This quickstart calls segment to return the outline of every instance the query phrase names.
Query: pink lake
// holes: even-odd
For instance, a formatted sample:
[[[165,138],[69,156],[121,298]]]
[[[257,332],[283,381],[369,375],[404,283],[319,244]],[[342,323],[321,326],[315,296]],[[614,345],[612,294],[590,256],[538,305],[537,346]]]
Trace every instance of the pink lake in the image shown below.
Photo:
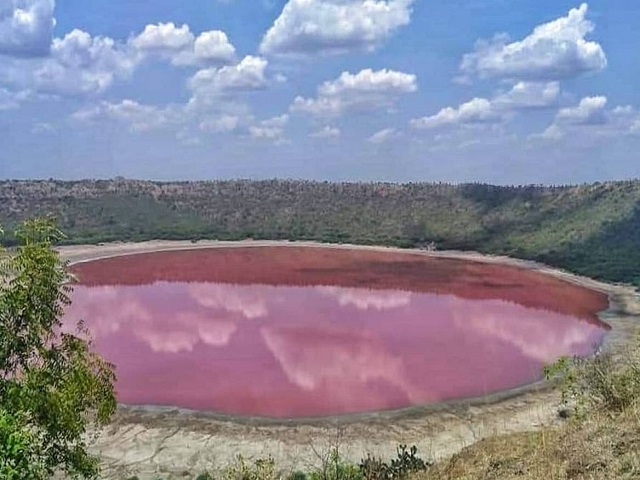
[[[480,396],[521,386],[541,379],[543,366],[565,355],[590,355],[602,340],[607,326],[597,320],[597,312],[608,307],[606,296],[542,274],[505,266],[433,258],[421,255],[340,249],[277,247],[251,247],[142,254],[78,264],[73,269],[79,279],[67,315],[68,324],[84,319],[94,339],[97,351],[117,366],[117,397],[123,404],[169,406],[234,415],[282,418],[316,417],[387,410]]]

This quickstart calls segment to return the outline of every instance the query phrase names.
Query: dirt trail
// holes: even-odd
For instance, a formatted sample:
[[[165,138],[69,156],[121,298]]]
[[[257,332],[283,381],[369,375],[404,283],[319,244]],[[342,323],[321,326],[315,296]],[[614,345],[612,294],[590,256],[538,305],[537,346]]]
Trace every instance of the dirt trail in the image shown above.
[[[105,479],[123,479],[136,474],[143,480],[161,475],[179,478],[187,473],[195,474],[227,464],[239,453],[249,458],[273,456],[280,467],[293,470],[306,468],[319,463],[317,454],[338,443],[346,458],[357,461],[366,453],[388,457],[394,454],[396,446],[401,443],[418,445],[422,455],[434,459],[446,457],[479,440],[493,435],[530,430],[556,422],[559,394],[544,383],[515,391],[489,396],[485,398],[393,412],[307,421],[268,421],[253,419],[238,419],[176,410],[120,407],[112,425],[90,438],[91,450],[103,458]],[[419,252],[425,255],[504,264],[535,270],[609,294],[610,308],[599,316],[613,327],[602,347],[621,355],[640,331],[640,299],[632,288],[606,284],[534,263],[507,258],[460,252]],[[155,241],[135,244],[113,244],[94,246],[60,247],[62,257],[72,262],[87,261],[114,256],[157,251],[220,247],[281,246],[286,245],[331,248],[361,248],[379,251],[407,251],[383,247],[335,246],[305,242],[244,241],[240,242],[176,242]]]

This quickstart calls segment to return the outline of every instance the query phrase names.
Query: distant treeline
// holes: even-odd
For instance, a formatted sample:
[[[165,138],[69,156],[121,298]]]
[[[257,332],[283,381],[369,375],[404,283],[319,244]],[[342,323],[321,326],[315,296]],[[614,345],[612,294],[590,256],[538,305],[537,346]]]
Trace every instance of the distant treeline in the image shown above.
[[[472,250],[536,260],[599,279],[640,284],[640,181],[610,182],[576,186],[528,186],[506,187],[481,184],[443,184],[340,183],[280,180],[254,181],[174,182],[168,183],[116,179],[97,181],[0,181],[0,223],[8,233],[4,240],[8,245],[15,241],[10,232],[19,221],[27,217],[54,215],[68,236],[67,243],[96,243],[114,241],[138,241],[154,239],[282,239],[411,247],[425,247],[433,243],[438,249]]]

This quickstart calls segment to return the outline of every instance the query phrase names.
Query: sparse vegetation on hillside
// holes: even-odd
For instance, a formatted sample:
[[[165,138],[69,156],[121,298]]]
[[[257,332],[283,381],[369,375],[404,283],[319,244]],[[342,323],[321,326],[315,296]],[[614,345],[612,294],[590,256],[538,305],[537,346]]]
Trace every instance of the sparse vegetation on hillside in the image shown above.
[[[579,359],[563,360],[550,371],[561,372],[564,383],[563,391],[566,404],[572,413],[569,420],[559,428],[547,427],[538,431],[497,437],[484,440],[464,450],[449,460],[438,464],[425,475],[418,476],[416,480],[480,479],[549,479],[568,480],[635,479],[640,478],[640,345],[623,357],[614,359],[606,354],[589,360]]]
[[[135,241],[155,239],[280,239],[422,247],[434,242],[438,249],[464,249],[536,260],[596,278],[640,284],[640,185],[640,181],[607,182],[590,185],[558,187],[527,186],[505,187],[477,184],[458,185],[439,184],[337,183],[300,181],[234,181],[161,183],[118,179],[114,180],[66,182],[58,181],[0,181],[0,219],[10,230],[23,219],[48,214],[56,216],[71,243],[93,243],[124,240]]]

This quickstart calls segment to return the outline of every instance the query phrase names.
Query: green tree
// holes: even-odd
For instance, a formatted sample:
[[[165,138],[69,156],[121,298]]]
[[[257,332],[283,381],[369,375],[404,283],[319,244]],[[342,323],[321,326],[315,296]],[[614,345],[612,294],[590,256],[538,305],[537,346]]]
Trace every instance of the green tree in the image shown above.
[[[28,480],[46,478],[46,471],[45,462],[40,447],[39,440],[34,433],[29,431],[22,419],[10,414],[0,408],[0,480]]]
[[[15,234],[20,244],[14,254],[0,253],[0,478],[31,480],[49,479],[54,472],[60,471],[72,478],[96,478],[98,471],[98,460],[87,452],[85,438],[89,428],[106,425],[116,408],[113,385],[115,378],[113,367],[94,353],[86,331],[81,323],[71,332],[61,321],[64,310],[70,303],[70,278],[65,264],[51,245],[64,237],[49,218],[25,221]]]

